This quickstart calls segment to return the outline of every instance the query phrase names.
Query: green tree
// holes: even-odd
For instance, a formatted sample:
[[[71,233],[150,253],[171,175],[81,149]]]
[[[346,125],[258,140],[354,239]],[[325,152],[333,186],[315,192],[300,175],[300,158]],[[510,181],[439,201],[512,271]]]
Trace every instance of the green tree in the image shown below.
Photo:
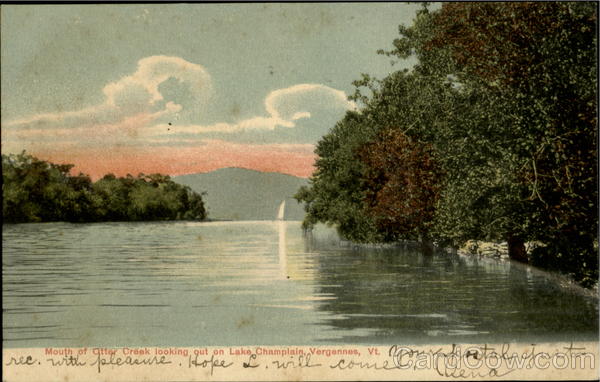
[[[596,34],[596,9],[593,3],[481,3],[444,3],[441,9],[431,12],[424,6],[410,27],[399,27],[401,37],[394,41],[394,49],[383,53],[402,59],[415,56],[419,61],[411,71],[398,71],[379,81],[366,75],[354,85],[369,88],[368,97],[358,89],[353,98],[364,105],[351,126],[344,120],[319,142],[317,168],[310,187],[301,191],[299,198],[307,203],[307,223],[322,221],[341,225],[346,216],[342,210],[367,216],[373,230],[366,236],[357,235],[350,224],[341,229],[352,240],[392,240],[414,236],[415,231],[427,229],[438,243],[456,246],[469,239],[508,240],[511,258],[527,261],[524,244],[527,240],[540,241],[548,245],[533,254],[534,264],[557,267],[587,285],[597,280],[597,256],[594,250],[597,232]],[[352,132],[351,139],[339,139],[345,131]],[[351,189],[353,197],[339,197]]]
[[[596,6],[591,3],[448,3],[432,16],[433,36],[423,47],[432,51],[438,49],[448,54],[456,77],[471,92],[483,96],[477,103],[484,106],[491,118],[508,126],[503,135],[494,139],[501,150],[494,154],[502,161],[492,167],[507,170],[503,176],[505,186],[487,196],[492,208],[499,205],[504,211],[504,221],[492,222],[489,229],[512,238],[539,240],[548,244],[543,261],[535,260],[539,265],[559,267],[587,284],[597,278],[597,256],[592,245],[597,233],[597,117]],[[499,196],[503,191],[513,199],[503,204],[506,198]],[[469,129],[468,133],[480,130],[482,125]]]
[[[93,207],[96,212],[98,220],[103,221],[120,221],[128,219],[129,190],[122,177],[118,179],[112,174],[108,174],[94,183],[92,187],[94,192],[93,203]]]
[[[318,156],[315,166],[316,170],[310,179],[310,187],[302,187],[295,196],[297,200],[305,203],[306,217],[303,225],[308,229],[318,221],[336,225],[341,235],[347,239],[362,242],[373,242],[385,239],[377,230],[373,220],[368,215],[362,202],[366,196],[365,177],[366,166],[357,160],[360,150],[374,132],[369,130],[369,126],[364,115],[352,112],[348,112],[344,118],[318,143],[315,152]]]
[[[106,175],[94,184],[86,174],[70,175],[73,165],[54,164],[40,160],[23,152],[17,155],[2,155],[3,221],[12,223],[54,221],[86,222],[99,221],[180,220],[202,220],[206,218],[206,212],[201,195],[195,193],[189,188],[173,182],[170,177],[162,174],[140,175],[136,178],[130,175],[118,178],[111,174]]]

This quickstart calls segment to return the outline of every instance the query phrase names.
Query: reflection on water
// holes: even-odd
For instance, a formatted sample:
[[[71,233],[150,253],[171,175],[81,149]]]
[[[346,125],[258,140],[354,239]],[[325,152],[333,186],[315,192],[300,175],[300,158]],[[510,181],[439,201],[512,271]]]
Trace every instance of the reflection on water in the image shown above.
[[[335,319],[329,320],[330,325],[341,329],[372,328],[371,337],[351,336],[345,340],[353,342],[385,341],[403,343],[466,341],[491,341],[570,340],[588,338],[597,339],[597,300],[566,292],[544,274],[532,272],[530,268],[520,264],[447,255],[439,256],[423,256],[415,250],[394,248],[375,250],[323,251],[319,259],[320,291],[335,294],[336,298],[321,305],[320,310],[335,313]]]
[[[280,272],[280,279],[287,279],[288,277],[287,255],[286,242],[286,231],[287,229],[286,222],[282,220],[278,220],[278,253]]]
[[[434,343],[500,341],[541,341],[598,339],[598,300],[560,287],[544,273],[519,264],[446,255],[423,256],[415,248],[357,249],[340,242],[332,230],[323,228],[303,237],[299,222],[233,222],[189,223],[183,222],[73,224],[59,223],[8,225],[3,226],[3,346],[14,347],[41,346],[65,346],[176,345],[180,346],[221,345],[345,343]]]

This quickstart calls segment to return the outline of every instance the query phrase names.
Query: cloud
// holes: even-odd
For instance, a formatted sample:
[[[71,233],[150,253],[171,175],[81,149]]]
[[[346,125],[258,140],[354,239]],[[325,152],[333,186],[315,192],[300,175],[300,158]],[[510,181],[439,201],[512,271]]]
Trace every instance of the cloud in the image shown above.
[[[124,77],[118,81],[105,86],[103,92],[109,105],[121,107],[131,102],[132,94],[134,100],[144,104],[153,105],[164,99],[158,88],[160,84],[171,78],[174,78],[189,85],[193,94],[202,99],[210,90],[210,77],[203,67],[189,62],[178,57],[158,56],[152,56],[139,60],[137,70],[133,75]]]
[[[123,117],[120,121],[113,123],[96,124],[92,126],[88,125],[75,125],[71,127],[64,127],[60,124],[53,128],[42,128],[38,127],[28,128],[22,128],[2,129],[2,147],[7,151],[19,151],[23,149],[34,150],[47,146],[64,145],[68,143],[70,147],[76,144],[81,147],[120,145],[135,143],[144,135],[140,133],[150,123],[166,115],[170,115],[181,110],[181,106],[168,101],[162,109],[153,113],[143,112]]]
[[[95,128],[99,125],[115,124],[126,122],[131,116],[145,114],[149,122],[167,114],[177,113],[183,109],[181,105],[166,101],[160,91],[159,86],[172,78],[188,86],[193,97],[196,102],[201,102],[207,98],[211,91],[211,78],[203,67],[178,57],[160,56],[150,56],[138,61],[137,69],[133,74],[123,77],[116,81],[108,84],[102,89],[105,99],[103,103],[79,110],[56,113],[47,113],[16,120],[3,124],[5,128],[47,129],[81,127]]]
[[[305,177],[311,174],[315,157],[314,144],[347,110],[356,108],[343,91],[320,84],[299,84],[271,91],[263,99],[263,110],[246,119],[202,124],[202,113],[188,113],[198,105],[208,105],[211,94],[211,78],[203,67],[177,57],[153,56],[139,60],[136,71],[102,87],[104,99],[100,104],[79,110],[36,115],[2,124],[2,149],[6,152],[19,152],[24,149],[43,159],[59,163],[74,163],[77,169],[96,177],[112,171],[118,175],[157,172],[175,174],[211,171],[223,167],[243,167],[266,171],[276,171]],[[186,122],[177,122],[183,114],[193,115],[196,119],[183,118]]]
[[[347,96],[344,92],[321,84],[299,84],[288,88],[276,90],[270,93],[265,99],[265,108],[276,125],[287,127],[295,127],[294,121],[301,118],[307,118],[311,116],[310,112],[301,109],[303,108],[324,105],[329,108],[342,107],[348,109],[356,109],[356,103],[347,100]]]
[[[211,124],[176,124],[165,122],[184,109],[182,105],[164,99],[159,88],[162,83],[172,78],[187,84],[194,95],[199,99],[208,97],[210,90],[210,77],[202,67],[176,57],[152,56],[139,61],[137,72],[104,86],[105,103],[95,107],[66,113],[44,114],[8,123],[2,134],[5,147],[26,143],[30,146],[36,147],[68,141],[79,140],[84,147],[113,145],[152,144],[170,145],[197,144],[207,137],[215,137],[235,139],[253,132],[271,132],[277,129],[288,130],[297,127],[298,121],[314,118],[322,129],[327,129],[347,110],[356,108],[355,102],[348,101],[344,92],[321,84],[300,84],[269,92],[264,100],[264,116],[255,116],[232,123],[222,122]],[[326,121],[328,114],[334,116]],[[322,133],[307,136],[320,136]]]
[[[315,112],[334,112],[338,118],[341,111],[357,110],[357,105],[352,101],[348,100],[345,92],[320,84],[298,84],[287,88],[278,89],[271,92],[265,97],[264,105],[267,116],[257,116],[232,123],[221,122],[209,125],[193,124],[173,126],[165,124],[158,124],[149,128],[146,132],[152,135],[165,137],[179,134],[196,135],[201,139],[200,135],[208,133],[236,133],[242,131],[261,130],[270,131],[280,128],[295,128],[298,120],[311,118]]]

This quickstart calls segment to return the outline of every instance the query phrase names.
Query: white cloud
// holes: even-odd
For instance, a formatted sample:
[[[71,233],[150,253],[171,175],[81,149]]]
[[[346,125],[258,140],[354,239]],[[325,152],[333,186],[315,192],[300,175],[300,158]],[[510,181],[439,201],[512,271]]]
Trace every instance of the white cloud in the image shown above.
[[[235,141],[234,133],[260,131],[265,132],[295,128],[300,120],[312,120],[323,129],[328,129],[331,117],[338,118],[347,110],[356,108],[356,104],[348,100],[344,92],[321,84],[299,84],[272,91],[264,98],[264,114],[233,122],[220,122],[212,124],[193,123],[181,124],[174,123],[184,106],[165,98],[159,86],[172,78],[186,85],[193,102],[205,104],[212,91],[210,76],[203,67],[178,57],[152,56],[139,60],[135,72],[107,85],[102,89],[105,99],[101,104],[79,110],[56,113],[41,114],[5,123],[1,137],[10,144],[3,144],[4,149],[22,144],[40,145],[79,140],[82,146],[137,144],[158,140],[167,143],[170,138],[175,142],[200,142],[213,134],[227,134]],[[303,122],[302,128],[310,126]]]
[[[179,57],[159,56],[150,56],[138,61],[137,70],[131,75],[123,77],[117,81],[107,84],[103,89],[106,101],[97,105],[79,110],[56,113],[44,113],[6,123],[3,127],[23,127],[37,129],[49,129],[56,128],[60,123],[60,128],[81,127],[94,127],[99,124],[115,124],[124,121],[132,116],[144,113],[155,119],[166,114],[172,114],[181,111],[182,106],[171,102],[166,103],[158,87],[170,78],[174,78],[188,85],[191,92],[198,103],[204,100],[211,91],[211,80],[209,75],[202,66],[187,61]]]
[[[203,67],[199,65],[191,63],[178,57],[158,56],[152,56],[139,60],[137,71],[132,75],[121,78],[119,81],[106,85],[103,90],[106,97],[107,104],[114,106],[118,106],[122,105],[123,101],[130,98],[130,93],[142,90],[148,98],[146,101],[152,105],[164,99],[158,88],[160,84],[171,78],[174,78],[189,85],[192,93],[202,98],[206,96],[210,90],[210,77]]]
[[[296,112],[291,118],[291,120],[297,120],[305,118],[309,118],[311,117],[311,113],[309,112]]]
[[[346,94],[342,91],[320,84],[299,84],[290,87],[273,91],[265,99],[265,106],[266,110],[274,120],[283,122],[281,126],[292,127],[294,125],[286,126],[291,120],[298,119],[298,114],[303,118],[307,117],[307,112],[302,110],[294,110],[300,103],[308,101],[315,100],[321,103],[326,103],[328,107],[332,107],[341,106],[347,109],[356,109],[356,104],[352,101],[348,100]]]
[[[296,121],[313,117],[312,110],[321,109],[331,111],[355,110],[358,106],[353,102],[348,100],[345,92],[320,84],[298,84],[287,88],[278,89],[271,92],[265,97],[264,104],[267,116],[257,116],[239,121],[235,123],[228,123],[222,122],[210,125],[181,125],[173,126],[165,124],[159,124],[149,128],[145,132],[151,135],[200,134],[215,133],[233,133],[252,130],[274,130],[279,127],[288,128],[296,128]]]

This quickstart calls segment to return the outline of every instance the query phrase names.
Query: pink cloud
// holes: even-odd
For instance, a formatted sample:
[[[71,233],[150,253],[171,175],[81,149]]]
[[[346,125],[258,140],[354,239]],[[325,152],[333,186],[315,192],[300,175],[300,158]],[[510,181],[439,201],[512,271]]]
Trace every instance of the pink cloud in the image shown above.
[[[68,150],[41,148],[31,153],[37,157],[57,163],[71,163],[75,165],[74,171],[88,174],[96,180],[109,172],[122,177],[128,173],[134,175],[141,173],[160,173],[175,175],[212,171],[224,167],[242,167],[267,172],[278,172],[301,177],[308,177],[312,174],[315,157],[313,144],[241,144],[218,140],[204,140],[204,145],[191,147],[169,147],[165,146],[149,147],[128,147],[92,148],[86,149],[74,147]]]

